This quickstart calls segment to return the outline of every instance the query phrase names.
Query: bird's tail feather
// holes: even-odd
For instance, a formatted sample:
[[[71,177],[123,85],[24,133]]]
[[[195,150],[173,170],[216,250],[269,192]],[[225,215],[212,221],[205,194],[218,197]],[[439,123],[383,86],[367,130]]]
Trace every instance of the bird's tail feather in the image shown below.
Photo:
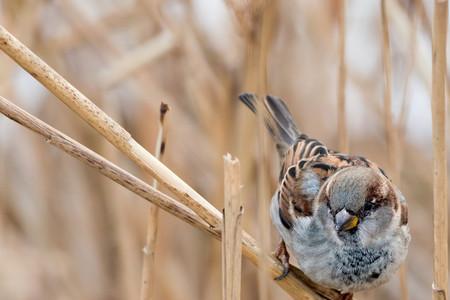
[[[284,101],[277,97],[267,95],[264,100],[264,106],[265,108],[263,114],[266,126],[267,127],[275,142],[280,156],[284,156],[288,148],[294,144],[300,139],[307,136],[300,133],[292,118],[291,114],[284,102]],[[248,93],[244,93],[239,96],[239,99],[250,109],[256,114],[258,100],[256,95]]]

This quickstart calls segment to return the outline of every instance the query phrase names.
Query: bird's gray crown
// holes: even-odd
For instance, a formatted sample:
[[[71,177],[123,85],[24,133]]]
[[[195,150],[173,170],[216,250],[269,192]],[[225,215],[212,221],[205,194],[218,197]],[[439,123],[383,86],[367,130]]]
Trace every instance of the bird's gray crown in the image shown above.
[[[381,179],[374,169],[363,167],[349,167],[337,173],[336,174],[330,183],[330,187],[328,191],[329,199],[329,204],[333,212],[337,212],[344,208],[352,212],[357,212],[365,203],[366,198],[369,196],[369,192],[368,187],[373,186],[374,182]]]

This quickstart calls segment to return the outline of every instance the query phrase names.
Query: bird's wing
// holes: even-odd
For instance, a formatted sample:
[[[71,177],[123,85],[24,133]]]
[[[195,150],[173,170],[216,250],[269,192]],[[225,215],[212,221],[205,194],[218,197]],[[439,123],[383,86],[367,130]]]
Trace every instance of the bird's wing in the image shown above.
[[[288,149],[285,154],[282,163],[279,181],[280,181],[278,193],[279,209],[280,218],[283,224],[286,228],[291,229],[295,219],[301,217],[311,216],[313,212],[313,201],[323,183],[323,168],[320,168],[320,159],[329,156],[329,152],[325,145],[317,140],[308,138],[305,134],[298,138],[297,142]],[[319,167],[312,167],[317,163],[319,163]]]

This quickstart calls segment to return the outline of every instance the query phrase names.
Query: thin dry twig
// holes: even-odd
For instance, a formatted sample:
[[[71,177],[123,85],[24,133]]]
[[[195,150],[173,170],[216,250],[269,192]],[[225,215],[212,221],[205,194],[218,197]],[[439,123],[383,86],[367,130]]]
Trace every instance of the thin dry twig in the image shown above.
[[[339,147],[339,151],[346,153],[349,151],[349,147],[347,127],[346,114],[346,82],[347,72],[345,56],[346,50],[346,0],[340,0],[339,5],[339,14],[338,18],[339,26],[339,57],[338,80],[338,89],[337,93],[338,101],[338,125]]]
[[[235,159],[229,154],[224,156],[224,211],[222,237],[222,300],[239,300],[241,288],[241,266],[242,226],[241,224],[243,211],[242,201],[240,195],[240,164],[238,159]]]
[[[51,144],[99,171],[102,174],[136,194],[186,222],[210,234],[217,239],[221,238],[220,228],[214,228],[204,221],[191,210],[170,197],[160,192],[136,177],[123,170],[94,152],[70,138],[33,116],[16,106],[12,103],[4,98],[0,96],[0,112],[9,118],[37,133],[42,136]],[[313,282],[303,274],[300,270],[293,266],[290,266],[291,271],[285,279],[280,281],[275,281],[294,299],[312,299],[349,300],[351,296],[347,294],[342,294],[337,291],[325,288]],[[261,268],[259,256],[261,251],[251,236],[243,231],[243,254],[254,264]],[[278,262],[272,257],[267,256],[266,258],[269,274],[273,277],[279,274],[282,268]]]
[[[151,205],[149,209],[146,242],[143,251],[144,252],[143,263],[141,289],[141,294],[140,299],[142,300],[153,299],[155,276],[155,251],[158,228],[158,216],[159,210],[157,206]],[[164,122],[166,114],[169,110],[169,106],[165,103],[162,102],[160,106],[160,112],[159,127],[157,139],[155,146],[155,157],[161,161],[163,157],[167,143],[166,142],[166,132],[164,129]],[[152,185],[153,188],[157,189],[158,183],[154,178]]]
[[[432,73],[432,131],[433,153],[434,168],[433,177],[434,217],[434,263],[433,300],[446,299],[448,292],[448,235],[447,168],[446,124],[446,112],[445,93],[446,71],[447,62],[446,55],[446,40],[448,20],[448,1],[436,0],[433,19],[433,27],[432,50],[433,54]]]

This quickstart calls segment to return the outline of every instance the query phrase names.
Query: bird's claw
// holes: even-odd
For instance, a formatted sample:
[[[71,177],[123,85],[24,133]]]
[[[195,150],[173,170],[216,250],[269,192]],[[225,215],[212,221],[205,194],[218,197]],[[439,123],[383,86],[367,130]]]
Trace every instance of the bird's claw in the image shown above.
[[[279,281],[285,278],[289,273],[289,265],[285,266],[284,264],[283,266],[283,270],[282,274],[274,278],[274,280]]]
[[[279,260],[282,265],[283,269],[282,274],[274,278],[274,279],[278,281],[283,279],[288,275],[289,271],[289,254],[287,250],[286,246],[283,240],[279,243],[279,244],[274,253],[274,256]]]

